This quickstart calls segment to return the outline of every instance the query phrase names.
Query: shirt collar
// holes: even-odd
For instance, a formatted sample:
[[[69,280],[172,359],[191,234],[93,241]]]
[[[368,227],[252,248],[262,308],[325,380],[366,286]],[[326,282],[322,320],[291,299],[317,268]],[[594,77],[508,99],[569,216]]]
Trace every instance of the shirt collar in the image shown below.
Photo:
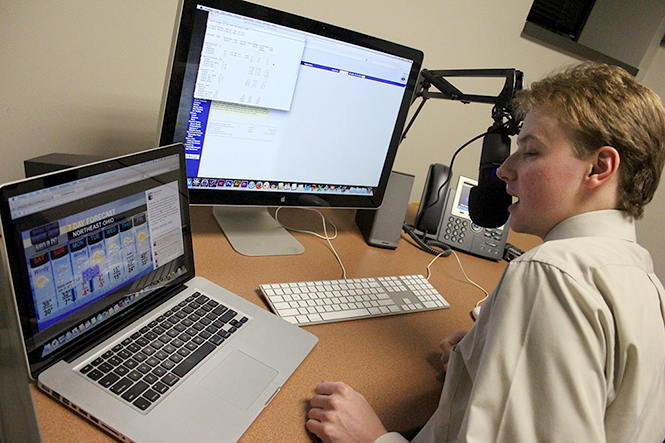
[[[585,213],[571,217],[557,224],[546,236],[545,241],[556,240],[575,237],[611,237],[636,242],[635,222],[633,218],[625,214],[625,212],[618,210],[599,210]]]

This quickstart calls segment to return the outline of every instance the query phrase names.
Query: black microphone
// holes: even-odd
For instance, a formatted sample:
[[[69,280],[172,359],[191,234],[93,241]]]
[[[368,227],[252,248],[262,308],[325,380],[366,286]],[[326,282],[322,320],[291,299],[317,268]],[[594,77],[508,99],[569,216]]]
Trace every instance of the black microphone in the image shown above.
[[[510,138],[502,131],[486,133],[483,142],[480,162],[478,186],[472,187],[470,191],[468,204],[469,208],[469,216],[474,223],[485,228],[497,228],[503,226],[507,221],[509,217],[508,207],[512,204],[512,198],[506,191],[506,184],[496,176],[496,172],[499,167],[510,154]]]

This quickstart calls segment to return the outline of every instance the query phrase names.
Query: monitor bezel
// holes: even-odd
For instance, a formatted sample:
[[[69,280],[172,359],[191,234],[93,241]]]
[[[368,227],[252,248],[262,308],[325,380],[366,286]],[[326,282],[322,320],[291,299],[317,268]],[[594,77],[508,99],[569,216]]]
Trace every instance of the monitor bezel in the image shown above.
[[[333,194],[300,192],[258,191],[244,191],[190,187],[190,203],[196,205],[210,205],[272,207],[286,206],[305,207],[378,208],[382,202],[406,121],[424,56],[422,51],[333,25],[264,6],[239,0],[184,0],[175,26],[170,69],[165,85],[160,116],[162,119],[159,131],[159,145],[183,142],[174,138],[184,76],[187,66],[187,61],[197,5],[201,5],[242,15],[353,44],[412,60],[413,62],[385,159],[379,182],[372,195],[354,194],[349,193]]]

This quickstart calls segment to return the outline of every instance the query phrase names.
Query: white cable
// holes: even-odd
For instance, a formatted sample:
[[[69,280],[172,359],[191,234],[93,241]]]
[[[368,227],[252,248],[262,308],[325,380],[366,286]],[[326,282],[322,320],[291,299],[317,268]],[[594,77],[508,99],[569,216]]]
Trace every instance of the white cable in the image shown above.
[[[462,265],[458,255],[455,251],[452,251],[457,260],[458,263],[463,274],[467,281],[482,291],[486,295],[485,299],[489,295],[488,291],[487,291],[479,285],[470,279],[466,273]]]
[[[316,209],[308,208],[297,208],[315,212],[319,214],[322,220],[323,229],[324,235],[319,234],[315,232],[306,230],[302,230],[286,226],[278,221],[278,214],[282,207],[277,207],[275,214],[275,219],[286,229],[291,231],[303,233],[313,235],[326,240],[339,263],[342,269],[343,273],[343,279],[347,279],[346,271],[341,259],[338,254],[331,242],[331,241],[337,237],[337,227],[331,220],[327,220],[321,212]],[[332,237],[328,236],[326,221],[330,223],[334,229],[334,234]]]
[[[428,271],[426,279],[428,282],[431,276],[431,265],[440,257],[446,252],[444,251],[443,251],[435,257],[427,266],[427,271]]]
[[[485,296],[475,304],[478,306],[486,300],[489,295],[488,291],[487,291],[482,287],[478,284],[471,280],[466,273],[464,269],[457,253],[452,249],[453,256],[454,255],[463,274],[466,280],[474,286],[481,290],[485,295]],[[427,280],[429,280],[431,275],[431,265],[443,254],[438,254],[427,266],[428,271]]]
[[[278,217],[279,210],[284,207],[277,207],[275,214],[275,219],[286,229],[291,231],[314,235],[320,238],[325,239],[329,239],[331,240],[337,238],[337,229],[333,222],[329,220],[326,220],[324,216],[316,209],[304,208],[296,208],[300,209],[318,212],[317,213],[323,218],[324,222],[323,230],[325,235],[322,235],[312,231],[296,229],[297,228],[288,227],[279,222]],[[332,237],[328,237],[326,228],[325,221],[327,221],[333,226],[334,230],[334,234]]]
[[[476,307],[480,306],[487,298],[489,295],[488,291],[487,291],[482,287],[470,279],[467,275],[462,265],[458,255],[455,251],[452,251],[457,260],[458,263],[463,274],[467,281],[473,285],[481,290],[485,295],[485,297],[484,297],[476,303]]]

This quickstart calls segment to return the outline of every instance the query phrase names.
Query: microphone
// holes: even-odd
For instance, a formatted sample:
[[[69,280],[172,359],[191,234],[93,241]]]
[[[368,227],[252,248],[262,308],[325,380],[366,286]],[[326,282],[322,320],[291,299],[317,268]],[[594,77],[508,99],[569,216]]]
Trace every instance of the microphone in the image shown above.
[[[483,140],[480,163],[478,186],[472,187],[470,191],[468,205],[470,218],[476,224],[485,228],[497,228],[503,226],[507,221],[509,217],[508,207],[512,204],[512,198],[506,191],[506,183],[497,177],[496,172],[499,167],[510,154],[510,138],[502,131],[487,133]]]

